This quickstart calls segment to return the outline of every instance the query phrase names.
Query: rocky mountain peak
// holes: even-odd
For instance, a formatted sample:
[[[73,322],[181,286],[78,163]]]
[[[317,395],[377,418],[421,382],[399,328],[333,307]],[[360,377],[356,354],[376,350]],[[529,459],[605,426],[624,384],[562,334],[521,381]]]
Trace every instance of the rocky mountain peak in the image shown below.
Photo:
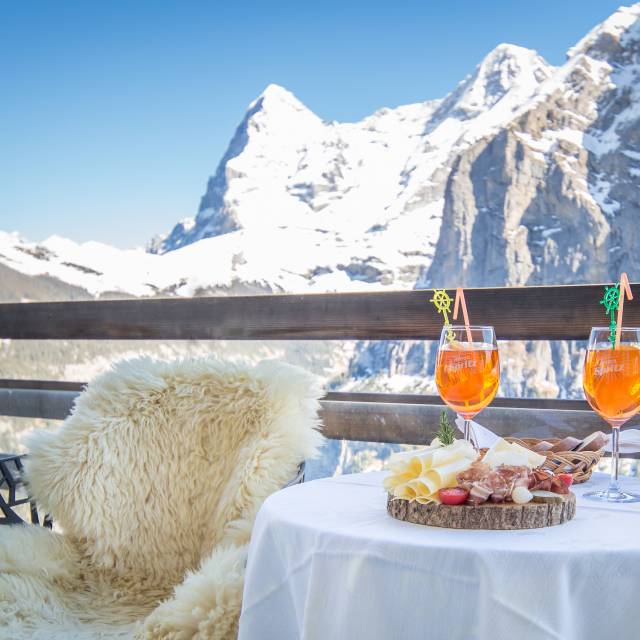
[[[473,83],[465,92],[462,104],[469,102],[473,104],[479,104],[486,108],[492,106],[511,90],[518,87],[534,87],[549,76],[553,70],[536,51],[510,44],[504,43],[499,45],[486,56],[477,69]]]
[[[614,50],[621,46],[625,47],[629,45],[630,40],[640,40],[640,2],[627,7],[623,5],[607,19],[595,27],[573,47],[567,53],[568,59],[583,54],[596,59],[608,59]]]
[[[242,123],[246,134],[250,136],[262,133],[271,136],[294,132],[310,127],[314,128],[321,124],[321,119],[311,111],[291,92],[277,84],[270,84],[265,89],[249,106]]]
[[[250,182],[256,176],[259,182],[276,167],[281,166],[284,158],[295,154],[310,134],[323,128],[322,120],[311,111],[288,90],[277,84],[269,84],[264,90],[249,106],[214,174],[209,180],[195,218],[186,218],[177,224],[168,235],[154,236],[146,248],[153,253],[163,253],[174,250],[205,238],[213,237],[241,229],[244,225],[233,198],[230,194],[232,183],[242,181],[247,176]],[[282,175],[272,175],[276,181],[281,180]],[[280,162],[272,162],[275,156],[280,156]]]
[[[291,92],[280,85],[271,82],[249,107],[249,111],[256,105],[260,105],[260,108],[265,110],[269,109],[288,108],[298,111],[308,110],[299,99]]]
[[[435,117],[444,115],[462,117],[474,117],[490,109],[508,95],[512,96],[514,102],[520,101],[526,96],[531,95],[538,85],[550,76],[554,68],[545,61],[536,51],[503,42],[488,53],[472,74],[465,78],[442,104]]]

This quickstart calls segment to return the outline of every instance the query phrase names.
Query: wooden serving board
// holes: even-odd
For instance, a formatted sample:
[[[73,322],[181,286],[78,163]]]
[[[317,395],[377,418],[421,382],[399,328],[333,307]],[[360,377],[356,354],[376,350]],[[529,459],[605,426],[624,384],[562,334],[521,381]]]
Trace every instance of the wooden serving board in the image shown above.
[[[576,500],[573,492],[562,496],[562,503],[536,503],[532,502],[522,505],[511,503],[487,503],[478,506],[464,505],[450,506],[434,503],[426,505],[401,499],[395,499],[389,494],[387,502],[387,511],[393,518],[417,524],[458,529],[474,529],[509,530],[539,528],[561,524],[570,520],[574,517],[576,509]]]

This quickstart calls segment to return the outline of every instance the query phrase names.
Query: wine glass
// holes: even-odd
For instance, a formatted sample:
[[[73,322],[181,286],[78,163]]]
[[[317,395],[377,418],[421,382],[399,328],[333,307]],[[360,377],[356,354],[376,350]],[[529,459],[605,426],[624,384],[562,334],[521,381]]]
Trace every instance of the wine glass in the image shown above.
[[[621,426],[640,411],[640,328],[621,328],[619,346],[615,349],[610,340],[611,332],[610,327],[593,327],[591,331],[584,365],[583,386],[586,398],[590,405],[612,428],[612,469],[610,483],[608,489],[586,493],[584,497],[594,500],[621,503],[640,501],[640,495],[624,492],[620,489],[618,481],[619,453],[619,435]]]
[[[436,362],[435,374],[436,384],[442,400],[464,419],[464,439],[470,442],[470,420],[488,406],[495,396],[499,386],[500,372],[499,357],[494,328],[490,326],[449,326],[445,325],[442,330]]]

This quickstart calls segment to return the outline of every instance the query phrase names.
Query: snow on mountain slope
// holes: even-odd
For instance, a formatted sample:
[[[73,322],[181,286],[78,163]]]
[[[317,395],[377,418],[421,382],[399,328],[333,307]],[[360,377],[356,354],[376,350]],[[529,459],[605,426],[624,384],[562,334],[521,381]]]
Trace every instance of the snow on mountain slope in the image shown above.
[[[379,264],[392,273],[392,264],[402,271],[404,255],[392,246],[380,246],[371,265],[364,265],[353,258],[353,248],[335,234],[302,228],[275,230],[267,236],[256,230],[240,230],[215,238],[208,238],[163,255],[148,253],[141,249],[122,250],[97,242],[77,243],[58,237],[52,237],[40,243],[31,243],[14,234],[0,233],[0,262],[19,272],[30,275],[47,275],[84,289],[92,295],[122,293],[136,296],[165,295],[191,296],[212,290],[223,293],[228,291],[299,292],[360,290],[385,286],[379,279],[380,273],[373,264]],[[411,286],[415,280],[414,276],[407,280],[406,286]]]
[[[8,234],[0,236],[0,261],[22,273],[51,275],[97,295],[110,292],[190,295],[204,291],[313,291],[441,285],[455,280],[470,284],[518,284],[598,279],[621,266],[636,267],[632,243],[638,243],[637,210],[640,172],[638,40],[640,4],[622,8],[570,49],[567,63],[555,69],[533,51],[510,44],[499,45],[444,99],[380,110],[357,123],[324,122],[286,89],[271,84],[249,107],[208,185],[195,218],[183,219],[167,236],[154,238],[149,250],[122,251],[97,243],[76,244],[56,237],[35,245]]]

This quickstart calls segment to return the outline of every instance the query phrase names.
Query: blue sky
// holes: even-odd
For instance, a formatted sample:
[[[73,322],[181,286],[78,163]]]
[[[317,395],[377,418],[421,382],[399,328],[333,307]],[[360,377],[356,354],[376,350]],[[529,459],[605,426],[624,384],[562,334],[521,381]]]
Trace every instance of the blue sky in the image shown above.
[[[83,2],[0,1],[0,230],[17,231],[35,241],[56,233],[80,241],[94,239],[125,247],[143,245],[152,235],[168,230],[177,220],[195,213],[208,176],[212,174],[248,104],[271,82],[286,86],[323,119],[355,121],[383,106],[392,106],[444,96],[495,46],[504,41],[536,49],[551,63],[560,64],[567,49],[619,6],[620,0],[466,0],[277,2],[167,2]]]

